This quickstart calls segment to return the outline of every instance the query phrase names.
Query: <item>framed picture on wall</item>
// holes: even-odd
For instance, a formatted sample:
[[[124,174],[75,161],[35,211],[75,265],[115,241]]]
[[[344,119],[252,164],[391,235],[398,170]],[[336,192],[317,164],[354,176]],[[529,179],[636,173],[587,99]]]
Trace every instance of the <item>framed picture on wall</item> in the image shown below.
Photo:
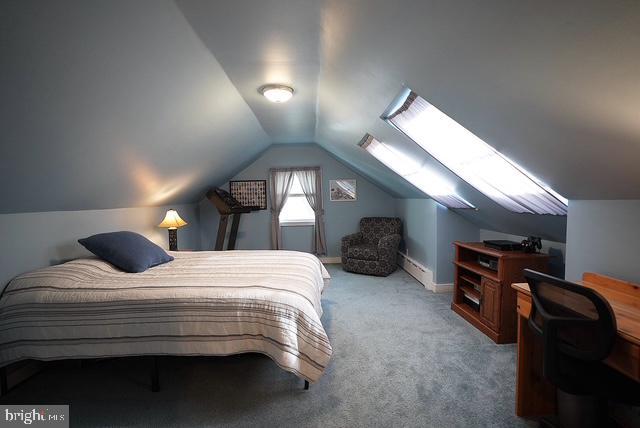
[[[229,183],[230,195],[244,206],[256,210],[263,210],[267,209],[266,180],[238,180],[234,181],[230,181]]]
[[[330,201],[357,201],[356,180],[354,179],[337,179],[335,180],[330,180]]]

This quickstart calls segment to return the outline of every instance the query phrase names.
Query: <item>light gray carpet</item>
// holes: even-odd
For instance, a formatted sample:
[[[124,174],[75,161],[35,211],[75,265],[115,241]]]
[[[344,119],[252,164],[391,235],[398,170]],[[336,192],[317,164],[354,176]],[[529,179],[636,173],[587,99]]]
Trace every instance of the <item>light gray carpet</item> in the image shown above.
[[[495,344],[451,311],[449,294],[434,294],[427,291],[405,272],[398,271],[386,279],[350,274],[333,265],[329,267],[333,280],[323,297],[323,321],[334,350],[332,361],[324,377],[307,392],[302,389],[302,381],[281,370],[266,357],[253,355],[219,358],[167,358],[161,361],[161,392],[150,393],[147,361],[141,358],[118,359],[92,363],[82,369],[70,361],[51,367],[12,390],[2,403],[71,404],[71,426],[206,426],[413,427],[515,427],[529,425],[514,415],[515,346]]]

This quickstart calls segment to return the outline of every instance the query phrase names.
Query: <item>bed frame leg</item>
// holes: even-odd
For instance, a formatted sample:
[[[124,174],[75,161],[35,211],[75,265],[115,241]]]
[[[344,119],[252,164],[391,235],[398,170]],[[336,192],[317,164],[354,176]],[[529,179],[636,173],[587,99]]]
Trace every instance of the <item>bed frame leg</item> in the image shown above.
[[[157,356],[153,356],[152,359],[151,381],[151,388],[152,392],[158,392],[160,388],[159,383],[158,359]]]
[[[7,369],[5,365],[4,367],[0,368],[0,395],[4,395],[8,392],[7,373]]]
[[[309,390],[309,383],[306,379],[304,382],[304,390]]]

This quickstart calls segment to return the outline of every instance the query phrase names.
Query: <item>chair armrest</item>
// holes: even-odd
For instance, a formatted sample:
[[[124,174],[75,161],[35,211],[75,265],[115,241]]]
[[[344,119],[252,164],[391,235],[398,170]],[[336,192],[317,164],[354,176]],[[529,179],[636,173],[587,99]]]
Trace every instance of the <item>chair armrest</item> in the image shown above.
[[[381,238],[378,243],[378,249],[379,257],[387,260],[392,261],[396,260],[397,254],[400,244],[402,237],[398,234],[390,234],[392,235],[387,235]]]
[[[358,232],[353,234],[347,235],[343,237],[342,238],[342,244],[344,247],[345,243],[348,246],[358,244],[362,242],[363,236],[362,238],[362,233]]]
[[[347,254],[349,246],[355,245],[362,242],[362,235],[359,231],[358,233],[356,233],[344,236],[341,241],[341,256],[342,262],[344,265],[347,261]]]

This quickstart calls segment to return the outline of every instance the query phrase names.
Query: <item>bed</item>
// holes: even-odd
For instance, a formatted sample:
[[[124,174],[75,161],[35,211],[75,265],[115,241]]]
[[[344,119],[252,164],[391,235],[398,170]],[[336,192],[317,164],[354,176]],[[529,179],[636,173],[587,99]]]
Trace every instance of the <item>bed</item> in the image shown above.
[[[322,315],[321,293],[331,277],[315,255],[293,251],[227,251],[222,252],[171,252],[176,260],[136,274],[125,273],[99,258],[80,259],[20,275],[9,283],[0,296],[0,367],[25,359],[43,360],[76,359],[148,355],[196,355],[223,356],[244,353],[263,353],[282,368],[304,379],[306,386],[320,378],[331,357],[332,349],[320,319]]]

